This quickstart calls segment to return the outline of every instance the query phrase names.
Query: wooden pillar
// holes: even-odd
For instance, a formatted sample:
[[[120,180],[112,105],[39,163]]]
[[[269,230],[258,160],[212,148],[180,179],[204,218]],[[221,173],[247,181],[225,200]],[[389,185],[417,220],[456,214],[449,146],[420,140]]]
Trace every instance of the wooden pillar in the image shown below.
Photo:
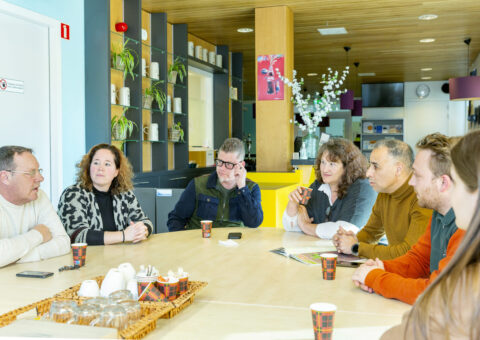
[[[256,161],[257,171],[288,171],[292,169],[290,162],[293,151],[293,124],[289,121],[293,120],[293,106],[290,100],[291,94],[291,89],[285,85],[284,100],[258,101],[258,91],[256,90]],[[257,62],[257,57],[261,55],[284,54],[284,73],[287,78],[292,79],[294,50],[293,41],[293,14],[290,8],[286,6],[255,8],[255,66]],[[258,74],[256,66],[256,88]]]

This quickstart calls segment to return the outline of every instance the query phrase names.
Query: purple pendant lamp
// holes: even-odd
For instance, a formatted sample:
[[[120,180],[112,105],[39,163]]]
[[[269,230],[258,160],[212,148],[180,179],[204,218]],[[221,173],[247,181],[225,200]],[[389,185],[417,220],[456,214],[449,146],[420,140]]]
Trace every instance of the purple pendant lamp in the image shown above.
[[[354,94],[353,90],[347,90],[346,92],[341,94],[340,97],[340,109],[345,110],[353,110],[354,106]],[[345,45],[344,49],[346,53],[346,66],[348,66],[348,53],[351,48]]]
[[[450,77],[449,82],[450,100],[459,101],[480,100],[480,76],[465,76],[467,77],[451,78]],[[468,45],[467,60],[467,73],[468,75],[469,55],[469,48],[471,40],[470,37],[463,42]]]
[[[362,116],[363,112],[362,105],[362,100],[360,99],[354,99],[353,105],[353,109],[351,113],[352,116]],[[355,88],[358,88],[357,83],[358,85],[358,72],[359,62],[354,62],[355,68],[356,66],[356,71]]]

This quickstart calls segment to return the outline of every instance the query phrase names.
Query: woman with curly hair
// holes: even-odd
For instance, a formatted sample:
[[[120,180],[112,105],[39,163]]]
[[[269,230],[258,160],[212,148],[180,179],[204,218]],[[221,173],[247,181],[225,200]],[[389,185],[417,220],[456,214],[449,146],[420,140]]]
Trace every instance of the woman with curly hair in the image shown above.
[[[315,170],[316,180],[309,186],[312,190],[311,197],[306,206],[300,205],[302,190],[300,186],[289,194],[289,201],[283,216],[283,224],[286,231],[302,231],[306,234],[322,238],[329,239],[335,234],[340,226],[347,230],[356,232],[367,222],[377,195],[366,178],[367,160],[353,143],[343,138],[333,138],[320,147],[315,163]]]
[[[132,190],[132,168],[128,160],[119,149],[114,146],[106,144],[100,144],[95,146],[84,156],[78,166],[77,183],[65,189],[62,193],[58,207],[58,214],[73,243],[86,243],[90,245],[102,245],[129,242],[136,243],[146,239],[153,232],[153,224],[143,212]]]

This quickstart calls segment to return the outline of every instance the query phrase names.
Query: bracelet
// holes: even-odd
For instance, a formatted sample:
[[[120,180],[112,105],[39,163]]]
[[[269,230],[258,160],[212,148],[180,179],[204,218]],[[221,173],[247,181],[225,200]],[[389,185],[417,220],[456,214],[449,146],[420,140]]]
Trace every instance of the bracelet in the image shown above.
[[[125,241],[125,234],[123,229],[122,231],[122,237],[123,235],[122,243],[126,242]]]

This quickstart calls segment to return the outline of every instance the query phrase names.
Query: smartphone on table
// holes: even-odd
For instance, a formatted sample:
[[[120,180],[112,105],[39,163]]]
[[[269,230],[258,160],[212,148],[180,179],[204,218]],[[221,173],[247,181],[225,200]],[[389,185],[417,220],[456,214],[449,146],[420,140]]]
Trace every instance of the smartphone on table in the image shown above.
[[[51,276],[55,273],[51,272],[35,271],[24,271],[16,274],[17,277],[22,277],[41,278],[46,278]]]
[[[240,232],[230,232],[228,235],[228,239],[241,239],[242,235],[242,233]]]

